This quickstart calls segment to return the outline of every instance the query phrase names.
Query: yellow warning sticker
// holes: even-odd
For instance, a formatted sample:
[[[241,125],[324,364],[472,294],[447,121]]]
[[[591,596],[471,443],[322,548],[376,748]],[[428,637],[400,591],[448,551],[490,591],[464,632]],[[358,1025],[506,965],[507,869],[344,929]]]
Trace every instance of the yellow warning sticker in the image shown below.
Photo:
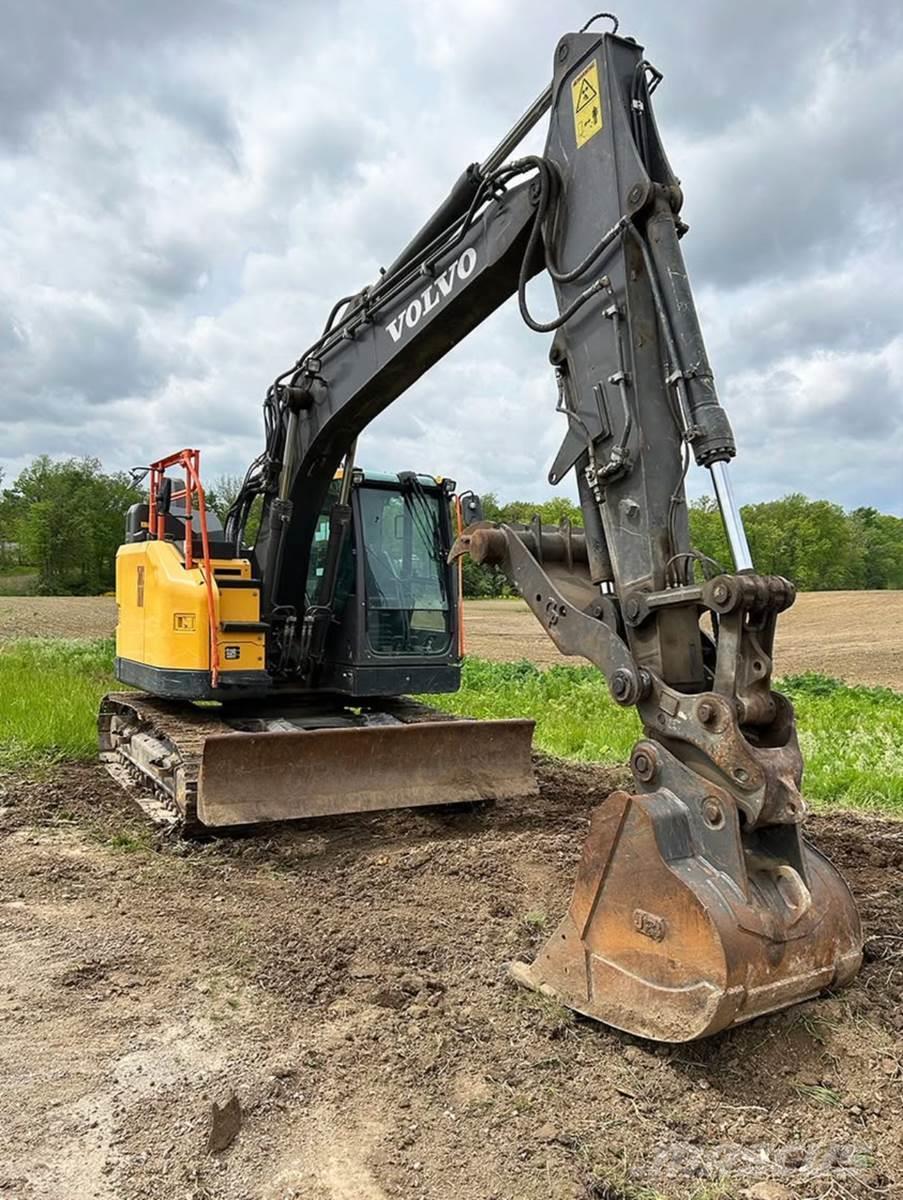
[[[598,69],[597,63],[595,60],[571,83],[577,148],[581,147],[603,128],[603,123]]]

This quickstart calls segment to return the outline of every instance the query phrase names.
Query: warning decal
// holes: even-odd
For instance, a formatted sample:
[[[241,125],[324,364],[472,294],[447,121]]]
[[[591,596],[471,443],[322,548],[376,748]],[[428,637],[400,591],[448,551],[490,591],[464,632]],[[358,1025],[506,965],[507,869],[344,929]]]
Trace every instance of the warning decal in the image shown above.
[[[571,84],[577,147],[581,147],[603,127],[598,67],[594,60]]]
[[[582,77],[576,100],[576,111],[579,112],[597,96],[597,90],[592,84],[587,76]]]

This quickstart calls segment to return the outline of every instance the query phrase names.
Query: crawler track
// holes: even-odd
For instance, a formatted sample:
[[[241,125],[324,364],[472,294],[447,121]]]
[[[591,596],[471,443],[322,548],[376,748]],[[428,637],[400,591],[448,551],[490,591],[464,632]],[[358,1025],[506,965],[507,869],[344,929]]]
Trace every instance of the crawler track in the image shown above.
[[[102,701],[98,722],[101,760],[116,780],[126,786],[155,824],[193,836],[204,829],[197,817],[197,787],[205,740],[212,735],[233,732],[233,728],[215,714],[217,710],[207,710],[139,693],[109,693]]]

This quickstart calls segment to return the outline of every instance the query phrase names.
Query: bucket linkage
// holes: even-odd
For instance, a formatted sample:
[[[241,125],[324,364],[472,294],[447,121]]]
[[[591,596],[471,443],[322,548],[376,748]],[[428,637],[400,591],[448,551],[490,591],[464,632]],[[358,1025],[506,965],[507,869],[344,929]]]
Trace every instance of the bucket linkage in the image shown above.
[[[696,630],[701,613],[713,614],[718,637],[711,644],[708,690],[689,691],[667,685],[649,666],[640,666],[619,634],[615,607],[590,589],[574,565],[586,560],[585,546],[573,531],[482,524],[466,529],[451,553],[501,565],[563,653],[582,655],[605,671],[613,698],[621,705],[636,705],[646,733],[631,755],[634,790],[616,792],[594,811],[568,913],[531,964],[512,964],[514,978],[579,1012],[636,1035],[667,1042],[691,1041],[842,985],[854,977],[862,959],[862,937],[856,906],[839,872],[801,836],[806,807],[801,794],[802,766],[792,704],[769,686],[776,616],[794,601],[794,589],[785,579],[743,572],[636,598],[634,621],[672,603],[691,607]]]

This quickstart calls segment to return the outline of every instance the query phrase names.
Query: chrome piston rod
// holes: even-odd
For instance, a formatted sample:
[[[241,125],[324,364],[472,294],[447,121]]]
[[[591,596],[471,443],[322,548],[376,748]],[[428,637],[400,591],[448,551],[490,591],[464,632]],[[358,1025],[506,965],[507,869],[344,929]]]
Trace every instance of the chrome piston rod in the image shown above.
[[[711,465],[710,470],[722,518],[727,535],[736,571],[751,570],[753,565],[750,551],[741,515],[735,500],[728,471],[728,464],[724,462],[716,462]]]
[[[500,167],[510,154],[552,106],[552,88],[550,84],[538,97],[496,147],[480,165],[480,173],[484,176]]]

